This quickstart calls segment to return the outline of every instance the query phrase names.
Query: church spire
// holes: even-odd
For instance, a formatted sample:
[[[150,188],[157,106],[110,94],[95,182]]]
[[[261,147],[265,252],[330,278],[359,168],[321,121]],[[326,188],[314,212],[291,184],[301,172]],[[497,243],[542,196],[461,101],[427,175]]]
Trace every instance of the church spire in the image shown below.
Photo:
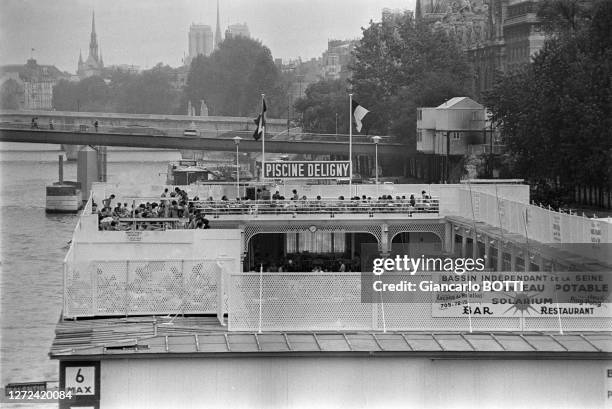
[[[416,0],[415,13],[415,18],[416,22],[419,22],[422,18],[422,11],[421,0]]]
[[[222,42],[221,33],[220,23],[219,6],[219,1],[217,0],[217,14],[216,29],[214,41],[214,48],[218,50],[218,45]]]
[[[93,11],[92,14],[92,29],[90,37],[89,54],[90,57],[92,58],[96,61],[98,61],[98,47],[97,36],[95,30],[95,11]]]
[[[82,53],[81,49],[79,52],[79,57],[77,67],[77,74],[79,74],[81,72],[83,64]]]

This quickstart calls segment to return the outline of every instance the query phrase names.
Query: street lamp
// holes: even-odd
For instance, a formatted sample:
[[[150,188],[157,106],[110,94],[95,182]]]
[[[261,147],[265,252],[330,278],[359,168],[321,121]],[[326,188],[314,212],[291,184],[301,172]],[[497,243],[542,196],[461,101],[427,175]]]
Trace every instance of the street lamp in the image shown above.
[[[378,186],[379,182],[378,177],[378,144],[382,137],[378,136],[373,136],[372,139],[375,145],[375,182],[377,186],[377,197],[378,195]]]
[[[239,179],[240,175],[239,154],[239,145],[242,138],[236,135],[233,139],[236,146],[236,195],[237,199],[240,199],[240,190],[239,185],[240,181]]]
[[[338,129],[338,113],[335,113],[335,129],[336,139],[337,141]]]

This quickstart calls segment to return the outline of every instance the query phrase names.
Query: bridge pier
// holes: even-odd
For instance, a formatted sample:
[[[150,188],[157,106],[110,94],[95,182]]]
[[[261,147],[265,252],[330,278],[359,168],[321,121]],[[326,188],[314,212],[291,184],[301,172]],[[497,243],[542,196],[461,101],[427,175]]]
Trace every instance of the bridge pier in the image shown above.
[[[98,181],[98,170],[97,151],[89,146],[85,144],[78,153],[77,160],[77,180],[80,184],[81,188],[81,197],[83,201],[87,201],[90,194],[92,183]]]
[[[107,146],[97,146],[94,148],[85,144],[79,151],[77,155],[77,180],[81,186],[82,201],[88,200],[93,182],[107,182]]]
[[[96,146],[95,149],[97,153],[97,160],[98,182],[107,182],[107,146]]]

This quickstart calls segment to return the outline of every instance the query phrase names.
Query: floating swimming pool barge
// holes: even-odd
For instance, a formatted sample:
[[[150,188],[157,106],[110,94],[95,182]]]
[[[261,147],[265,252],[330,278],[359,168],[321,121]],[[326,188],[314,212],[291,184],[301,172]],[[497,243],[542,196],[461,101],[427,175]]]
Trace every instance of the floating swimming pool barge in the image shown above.
[[[603,304],[592,316],[544,315],[525,309],[494,309],[491,314],[463,313],[463,305],[441,310],[434,294],[423,294],[408,303],[388,302],[383,298],[362,302],[362,259],[366,246],[382,257],[390,256],[394,245],[406,246],[413,255],[484,258],[487,270],[515,274],[548,275],[555,271],[582,271],[591,276],[605,273],[612,265],[606,245],[612,241],[610,224],[529,205],[528,186],[515,183],[451,185],[364,185],[312,186],[288,185],[270,188],[288,198],[294,188],[306,201],[245,201],[196,200],[192,205],[210,221],[210,229],[188,229],[186,218],[120,218],[112,230],[101,229],[90,199],[81,215],[64,262],[63,308],[50,355],[60,361],[60,387],[81,391],[71,400],[60,403],[60,408],[78,405],[106,408],[125,407],[182,407],[192,405],[259,407],[344,406],[375,407],[404,405],[442,407],[475,400],[485,406],[498,405],[500,400],[488,392],[502,388],[521,391],[512,401],[513,406],[600,406],[604,401],[604,367],[612,355],[612,336],[609,304]],[[100,198],[115,194],[117,202],[135,204],[159,201],[165,186],[146,187],[94,184],[92,197]],[[191,197],[217,198],[235,193],[235,185],[181,186]],[[366,197],[366,200],[338,200],[339,195]],[[422,280],[433,280],[436,272],[421,274]],[[279,266],[293,265],[292,271],[277,271]],[[589,243],[588,248],[559,245]],[[415,203],[400,198],[415,195]],[[431,197],[420,200],[423,189]],[[370,199],[390,195],[393,200]],[[573,387],[578,378],[582,387]]]

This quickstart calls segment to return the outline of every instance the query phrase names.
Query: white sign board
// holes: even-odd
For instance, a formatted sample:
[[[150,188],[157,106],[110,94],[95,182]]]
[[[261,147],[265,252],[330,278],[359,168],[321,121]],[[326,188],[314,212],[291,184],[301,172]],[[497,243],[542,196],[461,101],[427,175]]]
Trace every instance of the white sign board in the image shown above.
[[[95,395],[95,366],[71,366],[65,368],[65,384],[66,392],[70,391],[74,395],[78,396],[83,395]]]

